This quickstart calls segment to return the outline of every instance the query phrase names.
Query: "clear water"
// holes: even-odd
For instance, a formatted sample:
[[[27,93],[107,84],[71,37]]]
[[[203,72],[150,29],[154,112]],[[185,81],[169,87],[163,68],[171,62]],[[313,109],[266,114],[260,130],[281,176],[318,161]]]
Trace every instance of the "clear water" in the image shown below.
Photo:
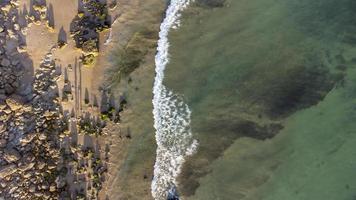
[[[183,15],[181,27],[169,34],[171,59],[166,70],[164,84],[178,94],[182,95],[192,112],[191,125],[193,137],[199,139],[199,150],[189,158],[179,179],[180,184],[178,190],[184,199],[201,200],[233,200],[238,199],[293,200],[311,199],[316,200],[353,200],[356,196],[356,175],[354,171],[356,164],[355,82],[356,78],[356,2],[349,0],[229,0],[223,8],[211,8],[192,5]]]

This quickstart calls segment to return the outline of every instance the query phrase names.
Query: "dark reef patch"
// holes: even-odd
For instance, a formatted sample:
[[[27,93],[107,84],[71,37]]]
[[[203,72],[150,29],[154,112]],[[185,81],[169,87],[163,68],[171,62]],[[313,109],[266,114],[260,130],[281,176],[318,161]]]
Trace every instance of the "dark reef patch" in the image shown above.
[[[252,106],[261,107],[264,113],[273,119],[286,117],[292,114],[296,111],[302,109],[315,105],[320,101],[324,99],[328,92],[332,90],[338,81],[343,80],[344,74],[342,73],[334,74],[330,72],[328,68],[320,64],[308,67],[306,66],[297,66],[287,69],[276,70],[273,74],[269,73],[263,74],[261,71],[264,81],[255,80],[261,78],[261,76],[251,76],[246,80],[250,83],[248,87],[240,88],[244,101],[251,102]]]
[[[216,7],[223,7],[225,4],[225,0],[197,0],[196,2],[198,6],[209,7],[211,8]]]
[[[274,123],[260,124],[254,121],[241,118],[234,121],[227,119],[222,119],[210,125],[199,131],[206,133],[205,137],[200,141],[199,152],[189,159],[196,160],[194,159],[205,158],[200,162],[186,162],[183,168],[183,173],[179,181],[184,187],[180,187],[180,192],[188,196],[194,195],[195,191],[199,186],[199,178],[211,172],[207,168],[201,166],[207,166],[211,161],[216,159],[221,156],[223,152],[239,138],[246,137],[253,138],[259,140],[264,140],[273,138],[284,127],[279,123]],[[218,134],[211,134],[213,133],[220,133]]]
[[[281,124],[275,123],[270,124],[266,125],[259,125],[255,122],[246,120],[239,123],[235,125],[234,130],[235,128],[234,132],[239,133],[246,137],[249,137],[260,140],[264,140],[273,138],[283,127]]]
[[[304,109],[315,105],[324,99],[326,95],[344,79],[344,73],[334,73],[319,60],[316,56],[312,62],[306,61],[294,66],[286,67],[279,65],[274,66],[273,70],[264,70],[260,68],[250,69],[251,74],[247,74],[239,80],[249,84],[236,84],[240,86],[237,90],[240,92],[241,101],[239,104],[247,105],[244,111],[231,109],[229,114],[214,115],[209,117],[212,123],[203,125],[203,128],[196,128],[193,132],[204,133],[204,137],[199,137],[199,151],[188,160],[183,168],[182,174],[179,181],[183,187],[180,187],[180,192],[186,196],[190,196],[194,195],[196,190],[199,186],[199,178],[203,177],[210,172],[207,166],[214,160],[222,156],[223,152],[228,148],[239,138],[246,137],[264,141],[275,137],[283,128],[283,120],[300,109]],[[204,119],[200,122],[195,122],[199,124],[204,123]],[[194,159],[194,163],[189,161]]]

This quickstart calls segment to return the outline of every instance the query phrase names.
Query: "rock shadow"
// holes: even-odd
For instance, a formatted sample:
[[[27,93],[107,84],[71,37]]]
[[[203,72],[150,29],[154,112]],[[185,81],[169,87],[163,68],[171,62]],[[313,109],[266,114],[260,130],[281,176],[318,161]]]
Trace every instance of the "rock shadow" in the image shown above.
[[[20,26],[21,27],[23,28],[28,26],[28,23],[26,17],[29,13],[27,7],[27,6],[25,3],[22,10],[22,12],[20,12],[19,18],[18,22]]]
[[[46,16],[47,20],[47,25],[52,28],[53,28],[54,30],[55,26],[54,11],[52,3],[51,2],[47,8]]]
[[[85,88],[84,101],[85,104],[89,104],[90,102],[90,97],[88,88]]]
[[[60,43],[61,44],[67,44],[67,34],[64,29],[63,26],[62,26],[59,31],[58,36],[58,42],[61,47]]]

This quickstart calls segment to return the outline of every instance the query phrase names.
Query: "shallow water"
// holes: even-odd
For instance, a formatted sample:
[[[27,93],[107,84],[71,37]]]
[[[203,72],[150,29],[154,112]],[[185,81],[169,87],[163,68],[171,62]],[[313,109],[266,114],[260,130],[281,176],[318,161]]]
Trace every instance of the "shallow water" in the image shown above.
[[[179,193],[187,199],[251,199],[292,200],[309,199],[318,200],[353,199],[355,195],[356,175],[352,172],[356,165],[356,149],[352,147],[356,143],[355,104],[355,88],[352,84],[356,78],[355,62],[356,54],[355,44],[356,40],[356,3],[350,0],[304,0],[300,1],[284,0],[232,0],[226,2],[224,7],[212,8],[193,5],[183,15],[181,28],[170,33],[171,46],[170,50],[171,60],[167,67],[164,83],[176,93],[181,94],[192,111],[191,122],[193,136],[199,140],[199,151],[188,160],[180,178]]]

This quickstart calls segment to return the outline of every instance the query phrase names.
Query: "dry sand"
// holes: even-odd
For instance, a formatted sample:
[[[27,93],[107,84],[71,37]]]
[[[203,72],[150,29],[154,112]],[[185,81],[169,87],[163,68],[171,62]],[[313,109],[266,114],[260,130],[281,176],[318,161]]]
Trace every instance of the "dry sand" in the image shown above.
[[[69,32],[70,28],[70,23],[77,14],[78,2],[71,0],[47,0],[47,7],[53,6],[54,28],[49,28],[44,19],[39,23],[30,23],[25,32],[26,38],[26,50],[32,62],[26,61],[28,67],[32,67],[36,70],[47,53],[52,52],[54,58],[57,66],[62,75],[58,81],[58,85],[60,96],[62,98],[62,89],[66,80],[70,81],[73,97],[73,99],[66,102],[62,102],[62,106],[65,112],[69,113],[73,111],[78,116],[84,112],[89,112],[94,115],[99,113],[98,108],[92,107],[92,100],[96,97],[100,103],[101,92],[99,89],[105,81],[105,73],[112,65],[109,59],[112,51],[120,45],[124,45],[129,41],[133,34],[143,27],[147,27],[158,32],[159,26],[164,8],[164,2],[159,0],[126,0],[120,1],[114,9],[109,10],[112,20],[112,30],[108,30],[100,33],[100,43],[99,47],[100,51],[95,63],[90,66],[83,66],[78,62],[82,52],[75,47],[75,43]],[[135,176],[129,176],[127,181],[120,180],[120,172],[125,165],[130,147],[130,144],[135,144],[135,140],[136,136],[131,140],[125,137],[125,131],[119,131],[123,129],[119,124],[109,123],[105,129],[106,135],[99,137],[99,142],[103,150],[108,145],[110,152],[107,177],[100,195],[101,199],[109,198],[110,199],[151,199],[150,188],[150,178],[143,182],[142,179],[142,174]],[[154,49],[148,53],[143,69],[139,69],[133,76],[148,79],[143,81],[138,80],[142,87],[146,87],[146,95],[151,96],[150,89],[154,74]],[[19,0],[22,14],[30,11],[30,0]],[[62,38],[64,32],[67,39],[67,45],[62,48],[56,48],[58,38],[60,33]],[[152,174],[153,168],[154,154],[149,159],[146,171]],[[127,85],[124,84],[115,88],[118,98],[126,89]],[[89,97],[91,104],[87,105],[83,102],[85,97],[84,92],[86,89],[89,93]],[[130,116],[130,109],[124,112],[124,116]],[[131,191],[124,191],[128,187]],[[110,6],[111,1],[107,2]]]

